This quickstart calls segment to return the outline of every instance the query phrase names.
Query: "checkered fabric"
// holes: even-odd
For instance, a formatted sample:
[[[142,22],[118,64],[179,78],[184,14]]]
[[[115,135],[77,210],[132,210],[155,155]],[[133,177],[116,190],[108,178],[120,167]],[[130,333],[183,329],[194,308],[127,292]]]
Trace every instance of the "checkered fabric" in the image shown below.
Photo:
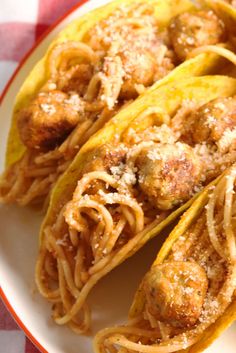
[[[73,6],[81,0],[1,0],[0,3],[0,92],[1,92],[15,69],[25,53],[29,50],[48,27]]]
[[[81,0],[0,0],[0,94],[3,89],[22,58],[30,49],[49,26],[72,7]],[[0,298],[0,353],[37,353],[39,352],[27,338],[17,325],[8,312]]]
[[[0,298],[0,353],[39,353],[38,349],[34,347],[34,346],[24,334],[18,326],[10,315]]]

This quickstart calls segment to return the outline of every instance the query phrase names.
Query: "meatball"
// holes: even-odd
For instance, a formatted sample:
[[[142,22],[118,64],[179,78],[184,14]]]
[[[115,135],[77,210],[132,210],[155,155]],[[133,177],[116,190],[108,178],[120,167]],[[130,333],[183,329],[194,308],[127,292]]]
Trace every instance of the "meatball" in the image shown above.
[[[128,50],[121,53],[121,58],[125,73],[124,82],[122,86],[121,95],[122,98],[129,99],[135,98],[137,96],[137,92],[135,86],[140,84],[146,87],[150,86],[154,81],[156,70],[157,65],[155,59],[152,54],[147,51],[133,50],[134,51]]]
[[[143,287],[145,292],[146,300],[146,308],[149,313],[159,321],[169,324],[174,327],[182,328],[183,327],[190,327],[196,323],[200,316],[202,309],[208,286],[208,281],[205,271],[201,266],[194,262],[167,262],[159,265],[153,266],[144,279]]]
[[[62,142],[77,124],[80,118],[78,112],[75,108],[72,101],[68,99],[68,95],[58,90],[54,90],[49,93],[41,93],[26,107],[20,110],[18,113],[17,121],[20,137],[25,146],[31,149],[50,149],[55,147],[58,143]]]
[[[199,185],[201,177],[202,165],[199,158],[194,153],[191,147],[185,144],[177,142],[176,144],[155,144],[147,149],[144,149],[137,159],[137,164],[139,176],[139,185],[144,194],[146,195],[154,207],[164,210],[172,209],[174,207],[188,200],[193,195],[195,187]]]
[[[220,98],[213,100],[206,104],[202,106],[196,111],[189,115],[186,121],[186,130],[183,135],[183,139],[193,143],[200,143],[204,142],[211,143],[217,143],[221,139],[227,129],[232,130],[236,128],[236,96],[234,97]]]
[[[189,53],[194,49],[206,45],[213,45],[221,42],[225,40],[226,34],[225,28],[223,22],[215,15],[213,11],[197,11],[199,12],[192,13],[186,12],[175,17],[171,22],[169,28],[169,33],[171,42],[176,53],[178,57],[181,61],[184,61]]]
[[[101,146],[88,155],[87,159],[85,164],[84,162],[83,174],[84,174],[96,171],[105,171],[111,174],[115,177],[119,177],[119,171],[122,172],[121,168],[124,164],[127,151],[121,146],[117,146],[108,143]],[[90,184],[89,193],[97,195],[98,191],[104,188],[104,182],[96,179]],[[113,172],[118,172],[118,176],[117,174]],[[107,184],[106,187],[107,189]]]
[[[83,172],[84,174],[93,171],[105,171],[110,172],[110,168],[117,166],[124,162],[126,154],[126,150],[121,146],[116,146],[108,143],[103,145],[96,149],[93,153],[89,155],[88,160],[87,158]]]
[[[93,75],[93,70],[92,65],[86,64],[79,64],[81,65],[76,65],[71,68],[68,72],[63,74],[64,75],[59,76],[58,83],[58,87],[64,92],[75,92],[79,94],[81,96],[83,96]]]

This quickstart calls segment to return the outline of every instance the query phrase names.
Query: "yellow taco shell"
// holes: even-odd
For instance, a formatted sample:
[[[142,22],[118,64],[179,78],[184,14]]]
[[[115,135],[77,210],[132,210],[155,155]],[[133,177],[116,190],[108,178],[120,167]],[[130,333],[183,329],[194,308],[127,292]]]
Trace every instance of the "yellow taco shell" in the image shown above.
[[[195,200],[190,207],[182,216],[179,222],[171,232],[165,241],[160,250],[152,266],[163,263],[170,251],[172,247],[179,237],[186,232],[191,225],[197,218],[206,204],[209,199],[209,194],[212,190],[212,186],[217,184],[217,182],[223,178],[227,172],[226,170],[224,173],[206,187]],[[228,307],[223,316],[222,316],[203,333],[200,340],[196,343],[190,347],[184,350],[178,351],[185,353],[199,353],[205,350],[209,346],[213,343],[213,341],[219,337],[223,331],[227,329],[236,319],[236,301],[235,299],[229,307]],[[144,308],[145,303],[145,299],[141,283],[136,293],[132,304],[129,313],[129,318],[131,319],[141,314]]]
[[[106,126],[95,134],[90,139],[82,148],[68,169],[56,184],[52,194],[47,214],[42,225],[40,239],[44,236],[44,230],[46,226],[52,226],[55,222],[60,209],[71,199],[78,181],[83,176],[83,169],[99,147],[106,143],[111,143],[115,138],[121,141],[123,135],[128,127],[135,127],[135,123],[139,118],[140,113],[151,107],[158,107],[164,113],[171,115],[176,111],[183,101],[190,100],[203,104],[218,97],[225,97],[230,96],[236,93],[236,80],[228,77],[220,76],[206,76],[204,77],[186,79],[179,82],[170,83],[147,93],[124,109],[108,122]],[[120,256],[118,252],[119,264],[135,253],[148,241],[159,233],[166,226],[174,220],[188,208],[194,200],[192,199],[184,205],[176,210],[157,226],[144,232],[138,244],[130,250],[126,256]],[[111,265],[109,271],[115,266]],[[139,121],[139,126],[143,123]],[[144,120],[143,124],[147,124]]]
[[[6,155],[6,167],[10,166],[20,159],[25,151],[25,147],[21,141],[18,131],[16,121],[17,112],[29,102],[48,79],[48,75],[46,62],[51,49],[58,43],[71,40],[83,42],[87,32],[101,20],[109,16],[120,4],[130,4],[138,1],[136,0],[116,0],[77,19],[70,24],[63,30],[58,35],[52,42],[44,56],[35,66],[29,74],[16,97],[14,106],[11,126],[8,139]],[[194,58],[187,61],[180,65],[175,69],[166,77],[155,84],[151,89],[155,89],[159,86],[167,82],[184,77],[191,76],[196,76],[203,75],[218,71],[217,69],[222,61],[216,54],[202,54]],[[155,6],[156,17],[161,27],[165,27],[170,21],[170,19],[176,15],[185,11],[194,10],[195,8],[192,2],[188,0],[177,0],[173,2],[172,0],[146,0],[145,3],[149,2]]]

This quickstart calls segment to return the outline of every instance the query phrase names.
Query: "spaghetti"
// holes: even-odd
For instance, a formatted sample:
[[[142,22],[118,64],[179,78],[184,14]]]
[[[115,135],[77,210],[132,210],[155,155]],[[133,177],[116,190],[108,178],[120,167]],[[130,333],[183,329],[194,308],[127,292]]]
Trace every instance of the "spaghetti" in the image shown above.
[[[185,60],[187,55],[195,48],[205,45],[200,52],[212,51],[224,56],[235,64],[235,56],[232,52],[221,49],[214,45],[227,41],[227,31],[223,23],[212,11],[204,10],[193,13],[187,12],[174,18],[166,29],[160,28],[155,11],[155,4],[151,2],[135,2],[132,4],[120,6],[111,14],[86,31],[81,41],[65,41],[51,47],[46,58],[46,64],[47,81],[16,114],[20,138],[26,149],[22,158],[8,167],[2,177],[0,184],[0,193],[2,202],[16,202],[22,206],[43,202],[59,177],[67,168],[83,144],[121,109],[140,95],[149,87],[172,71],[178,64]],[[198,29],[194,27],[196,19],[199,24]],[[186,22],[192,24],[186,30]]]
[[[81,173],[81,177],[77,182],[71,199],[67,203],[60,202],[58,213],[51,224],[45,223],[36,270],[36,281],[40,292],[44,297],[53,302],[53,316],[57,324],[73,324],[73,328],[80,332],[88,326],[80,316],[84,314],[86,298],[96,282],[140,247],[146,235],[155,228],[157,234],[167,221],[171,212],[189,200],[207,184],[235,161],[236,155],[236,140],[235,131],[236,123],[235,110],[236,102],[235,97],[215,99],[205,104],[185,100],[172,116],[164,112],[158,107],[150,107],[140,113],[128,129],[124,130],[119,140],[104,144],[88,155]]]
[[[235,203],[236,167],[234,164],[215,186],[210,186],[186,214],[181,224],[186,223],[180,234],[178,226],[167,241],[149,272],[145,277],[140,287],[143,297],[142,307],[136,318],[134,310],[131,321],[129,326],[105,329],[98,333],[95,339],[94,347],[96,353],[104,352],[151,352],[174,352],[186,349],[191,347],[191,351],[196,352],[200,351],[214,339],[215,333],[213,324],[217,324],[217,320],[225,315],[226,324],[221,320],[222,329],[232,321],[227,319],[227,311],[229,307],[235,300],[236,278],[236,240],[234,228],[235,218]],[[172,244],[170,248],[168,242]]]

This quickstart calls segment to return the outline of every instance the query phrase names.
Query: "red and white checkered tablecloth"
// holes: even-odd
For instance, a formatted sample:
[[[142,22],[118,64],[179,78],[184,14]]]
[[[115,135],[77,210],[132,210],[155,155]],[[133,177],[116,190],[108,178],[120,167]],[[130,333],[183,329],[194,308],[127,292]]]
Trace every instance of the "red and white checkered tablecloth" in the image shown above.
[[[0,0],[0,95],[6,84],[22,58],[30,49],[47,28],[55,21],[73,6],[81,0]],[[11,317],[0,298],[0,353],[37,353],[39,352],[26,337]]]
[[[0,92],[1,92],[25,53],[29,50],[48,27],[73,6],[81,0],[0,0]]]

